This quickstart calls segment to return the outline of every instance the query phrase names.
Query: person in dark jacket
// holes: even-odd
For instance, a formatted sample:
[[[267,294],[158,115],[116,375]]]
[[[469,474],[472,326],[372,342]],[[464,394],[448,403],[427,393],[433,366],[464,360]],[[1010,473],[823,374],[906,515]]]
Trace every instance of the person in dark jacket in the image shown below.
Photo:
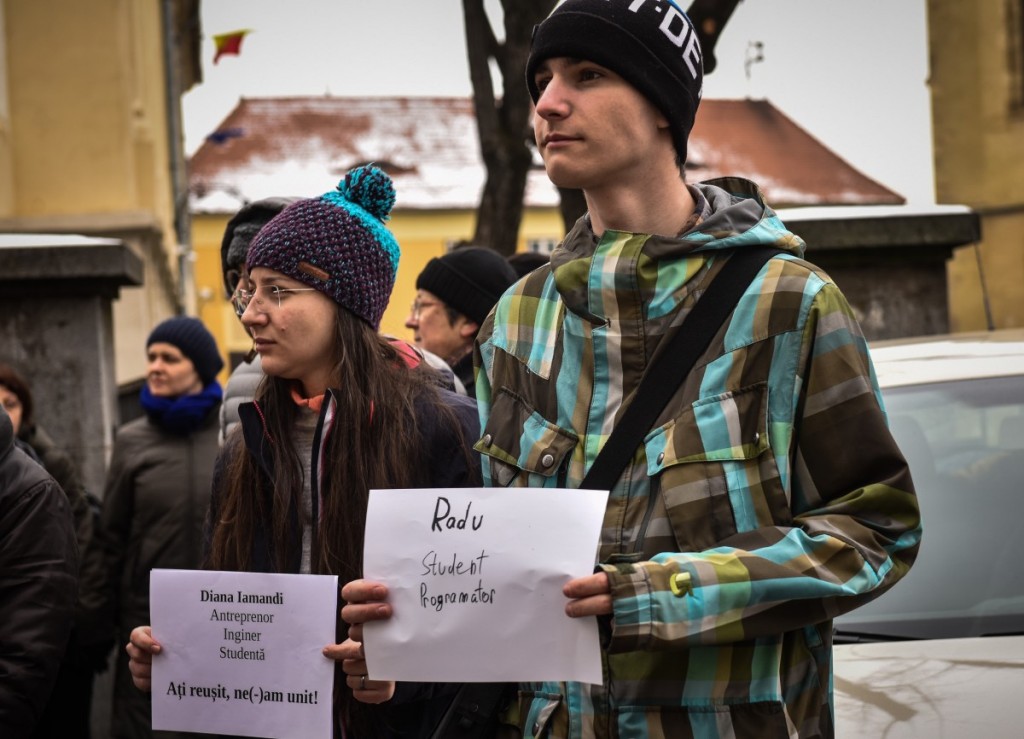
[[[38,423],[35,417],[35,403],[28,381],[10,365],[0,361],[0,401],[10,417],[16,438],[28,445],[41,464],[55,479],[67,496],[72,512],[79,548],[83,551],[91,537],[93,526],[93,515],[86,489],[73,461]]]
[[[26,380],[10,365],[0,362],[0,401],[10,417],[16,438],[27,446],[28,450],[60,486],[67,498],[72,515],[79,552],[85,553],[93,536],[95,498],[91,499],[72,460],[36,421],[33,394]],[[94,672],[103,669],[111,643],[107,638],[95,645],[84,642],[77,622],[68,641],[67,652],[63,660],[48,708],[37,731],[38,737],[58,736],[64,739],[89,739],[92,689]]]
[[[505,258],[491,249],[472,245],[458,247],[440,257],[431,259],[416,279],[417,293],[404,326],[414,331],[415,345],[444,359],[464,386],[468,395],[474,397],[473,345],[478,332],[489,312],[505,290],[518,279],[518,275]]]
[[[255,401],[239,408],[241,430],[230,435],[220,455],[211,508],[208,567],[223,570],[337,575],[342,586],[362,575],[363,536],[369,490],[386,488],[453,487],[479,485],[479,463],[469,447],[479,430],[473,401],[443,388],[435,371],[377,332],[394,284],[400,247],[384,225],[395,198],[392,182],[383,171],[370,165],[350,171],[334,192],[291,204],[259,231],[248,251],[249,285],[236,293],[245,307],[241,318],[252,335],[267,378],[258,389]],[[334,702],[336,737],[427,737],[451,701],[458,685],[395,683],[368,679],[365,665],[340,665],[341,644],[326,645],[324,656],[337,661]],[[149,628],[136,628],[127,647],[137,686],[149,690],[153,652],[160,648]],[[361,638],[338,620],[340,639]]]
[[[247,203],[229,220],[222,238],[221,251],[222,274],[226,296],[233,304],[240,319],[243,308],[237,299],[237,291],[240,285],[248,285],[248,273],[244,262],[251,241],[263,226],[296,198],[272,197]],[[224,397],[220,412],[220,440],[222,445],[230,431],[238,422],[238,409],[241,404],[252,400],[263,375],[258,354],[253,350],[232,370],[224,390]]]
[[[181,316],[167,319],[154,328],[146,342],[148,363],[147,378],[139,396],[146,415],[123,425],[117,432],[103,496],[101,522],[83,579],[83,605],[95,629],[106,628],[119,644],[125,644],[133,627],[149,623],[149,578],[152,568],[197,569],[201,564],[204,522],[208,509],[218,443],[219,413],[223,389],[215,378],[224,365],[213,337],[198,319]],[[111,734],[115,737],[144,737],[152,735],[150,697],[133,687],[126,657],[122,653],[115,670]]]
[[[53,688],[72,628],[77,594],[79,557],[70,509],[66,496],[52,476],[17,445],[11,419],[0,403],[0,737],[19,739],[33,736]]]

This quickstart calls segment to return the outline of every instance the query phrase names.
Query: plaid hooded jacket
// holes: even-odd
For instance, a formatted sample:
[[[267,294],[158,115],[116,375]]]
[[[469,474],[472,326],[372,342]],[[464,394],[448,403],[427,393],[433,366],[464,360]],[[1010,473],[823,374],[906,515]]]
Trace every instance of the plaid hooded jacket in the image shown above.
[[[497,486],[574,487],[580,483],[638,386],[645,369],[724,264],[728,251],[762,243],[787,250],[767,263],[664,411],[609,495],[597,565],[610,576],[614,613],[607,623],[603,685],[543,683],[521,685],[517,719],[525,737],[812,737],[832,735],[831,679],[832,618],[877,596],[901,578],[913,563],[920,539],[919,512],[907,465],[889,433],[866,343],[849,305],[828,275],[800,258],[804,242],[786,230],[751,182],[730,178],[695,186],[697,225],[676,239],[610,231],[597,239],[584,216],[552,256],[551,263],[522,280],[503,296],[479,333],[476,358],[485,484]]]

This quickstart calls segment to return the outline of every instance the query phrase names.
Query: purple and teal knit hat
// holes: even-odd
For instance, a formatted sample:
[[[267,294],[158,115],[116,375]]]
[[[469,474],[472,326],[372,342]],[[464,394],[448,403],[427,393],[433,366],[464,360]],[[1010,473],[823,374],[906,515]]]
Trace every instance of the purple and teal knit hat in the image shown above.
[[[252,241],[247,256],[248,270],[258,267],[273,269],[320,291],[377,329],[393,289],[400,256],[399,246],[393,235],[384,225],[395,202],[395,191],[390,177],[376,166],[368,165],[350,170],[334,190],[319,197],[299,200],[291,204],[266,224]]]

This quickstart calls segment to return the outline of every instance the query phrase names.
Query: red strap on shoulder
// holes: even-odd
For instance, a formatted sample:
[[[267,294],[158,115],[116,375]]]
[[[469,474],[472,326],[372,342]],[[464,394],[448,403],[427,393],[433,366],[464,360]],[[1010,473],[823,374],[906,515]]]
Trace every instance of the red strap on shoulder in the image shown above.
[[[399,354],[408,368],[414,368],[420,365],[423,361],[421,356],[414,347],[402,340],[395,338],[389,338],[388,341]]]

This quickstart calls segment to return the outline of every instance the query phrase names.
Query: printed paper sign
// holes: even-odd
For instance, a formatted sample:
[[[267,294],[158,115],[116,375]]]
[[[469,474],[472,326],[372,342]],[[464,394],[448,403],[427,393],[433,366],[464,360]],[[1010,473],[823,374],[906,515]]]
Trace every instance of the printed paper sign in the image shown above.
[[[154,656],[152,672],[153,728],[254,737],[331,737],[334,662],[323,656],[322,647],[335,642],[339,584],[336,576],[267,574],[156,569],[151,572],[151,612],[153,636],[163,647],[162,653]]]
[[[367,623],[363,642],[370,676],[375,679],[458,682],[573,680],[594,683],[602,682],[599,636],[595,618],[569,618],[564,611],[567,600],[561,589],[570,578],[592,575],[608,492],[576,489],[455,489],[377,490],[370,492],[364,555],[364,577],[387,584],[394,615],[389,621]]]

